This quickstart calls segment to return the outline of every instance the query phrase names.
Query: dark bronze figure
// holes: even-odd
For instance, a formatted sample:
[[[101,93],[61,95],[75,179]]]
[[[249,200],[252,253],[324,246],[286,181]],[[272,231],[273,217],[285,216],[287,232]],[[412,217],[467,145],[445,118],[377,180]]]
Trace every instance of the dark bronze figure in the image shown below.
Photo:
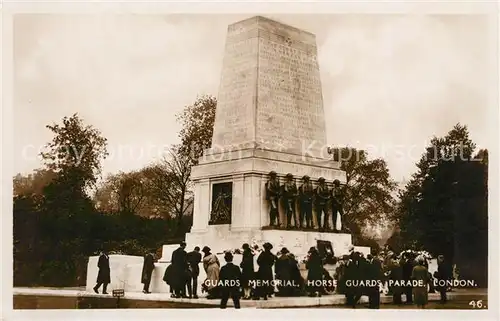
[[[210,224],[225,224],[230,222],[231,209],[228,206],[227,201],[231,196],[221,191],[217,196],[212,209],[211,213]]]
[[[300,200],[299,209],[299,227],[300,229],[303,225],[305,218],[305,228],[312,228],[313,226],[312,211],[312,207],[314,191],[313,186],[310,180],[309,176],[306,175],[302,177],[303,184],[299,188],[299,202]]]
[[[318,225],[318,229],[322,228],[325,230],[329,230],[328,217],[328,211],[327,204],[330,197],[330,193],[328,188],[323,177],[318,178],[318,184],[315,195],[316,214]],[[323,228],[321,225],[321,217],[324,212],[323,223]]]
[[[334,231],[337,231],[337,227],[336,225],[337,219],[337,215],[340,214],[341,230],[345,230],[342,220],[343,220],[343,205],[342,207],[343,202],[344,192],[340,184],[340,180],[334,180],[333,185],[332,193],[331,197],[332,201],[331,207],[332,205],[332,215]]]
[[[283,186],[283,200],[287,218],[287,228],[292,227],[291,222],[293,216],[294,226],[297,227],[298,225],[297,219],[295,215],[295,208],[296,200],[298,193],[297,187],[294,181],[293,176],[290,172],[286,176],[286,180]]]
[[[278,227],[280,225],[279,218],[278,202],[280,195],[280,188],[279,181],[277,177],[277,172],[272,171],[268,174],[269,178],[266,184],[266,199],[269,203],[270,211],[270,226]]]

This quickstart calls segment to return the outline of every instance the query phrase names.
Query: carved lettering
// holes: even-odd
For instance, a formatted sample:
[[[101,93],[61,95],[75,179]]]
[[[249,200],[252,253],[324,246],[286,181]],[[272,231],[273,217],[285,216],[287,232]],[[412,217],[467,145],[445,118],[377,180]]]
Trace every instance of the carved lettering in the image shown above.
[[[326,139],[320,76],[314,35],[306,32],[259,17],[229,26],[225,50],[214,130],[213,145],[225,148],[255,141],[258,146],[267,149],[302,154],[302,149],[314,143],[321,147],[326,143]]]
[[[273,37],[263,32],[259,39],[259,86],[257,128],[258,138],[266,144],[282,150],[299,152],[303,145],[315,141],[320,144],[324,143],[323,105],[318,65],[315,50],[307,50],[284,37]]]

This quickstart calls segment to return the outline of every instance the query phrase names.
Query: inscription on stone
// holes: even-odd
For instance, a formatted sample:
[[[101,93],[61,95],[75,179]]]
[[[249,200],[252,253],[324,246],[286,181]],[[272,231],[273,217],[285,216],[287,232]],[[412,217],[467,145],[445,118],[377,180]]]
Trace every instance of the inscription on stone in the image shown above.
[[[228,42],[226,46],[216,115],[214,127],[214,135],[212,145],[216,147],[225,147],[253,140],[255,103],[254,98],[256,90],[257,42],[257,38],[253,38],[237,42]]]
[[[228,150],[233,147],[255,144],[262,148],[302,155],[306,148],[314,152],[325,145],[326,138],[320,76],[317,58],[317,51],[314,35],[261,17],[255,17],[229,26],[224,58],[212,144],[212,148]]]
[[[303,48],[297,48],[293,42],[284,37],[277,37],[272,38],[264,31],[259,37],[259,75],[257,127],[257,137],[260,141],[286,151],[299,153],[312,142],[322,146],[325,142],[325,132],[323,116],[323,105],[318,64],[315,50],[304,51]]]

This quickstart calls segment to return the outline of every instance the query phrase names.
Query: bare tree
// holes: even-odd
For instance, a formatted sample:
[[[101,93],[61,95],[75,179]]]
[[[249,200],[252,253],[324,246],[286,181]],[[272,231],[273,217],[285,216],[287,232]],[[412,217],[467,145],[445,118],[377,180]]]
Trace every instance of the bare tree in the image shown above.
[[[146,176],[146,180],[151,197],[166,211],[165,215],[175,218],[178,222],[179,232],[184,217],[192,207],[193,198],[192,196],[190,176],[191,176],[191,168],[190,159],[184,156],[180,153],[178,145],[174,145],[163,160],[146,168],[144,171]]]

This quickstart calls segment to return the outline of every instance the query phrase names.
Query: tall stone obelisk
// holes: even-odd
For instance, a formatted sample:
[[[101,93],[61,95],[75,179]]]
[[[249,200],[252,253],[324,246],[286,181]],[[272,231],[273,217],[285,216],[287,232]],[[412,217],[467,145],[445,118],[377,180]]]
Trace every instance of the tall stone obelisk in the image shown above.
[[[231,25],[228,29],[212,144],[214,149],[225,149],[258,148],[301,155],[305,152],[313,150],[317,156],[320,148],[326,147],[326,136],[322,94],[315,35],[262,17],[256,17]]]
[[[270,231],[263,231],[262,227],[269,225],[268,205],[265,200],[265,183],[269,172],[274,169],[281,178],[290,172],[298,179],[307,174],[314,181],[323,176],[330,184],[335,178],[345,183],[345,174],[327,153],[324,111],[315,35],[299,29],[262,17],[258,16],[230,25],[228,30],[211,148],[205,151],[198,165],[192,168],[192,177],[194,184],[194,213],[192,230],[186,236],[186,241],[192,244],[205,245],[215,248],[232,246],[239,247],[241,243],[278,237]],[[230,193],[230,219],[220,224],[213,224],[212,209],[223,203],[217,197]],[[304,247],[323,237],[320,233],[296,231],[297,235],[293,235],[294,241],[301,242]],[[336,245],[345,248],[351,243],[351,237],[347,234],[335,234]]]

